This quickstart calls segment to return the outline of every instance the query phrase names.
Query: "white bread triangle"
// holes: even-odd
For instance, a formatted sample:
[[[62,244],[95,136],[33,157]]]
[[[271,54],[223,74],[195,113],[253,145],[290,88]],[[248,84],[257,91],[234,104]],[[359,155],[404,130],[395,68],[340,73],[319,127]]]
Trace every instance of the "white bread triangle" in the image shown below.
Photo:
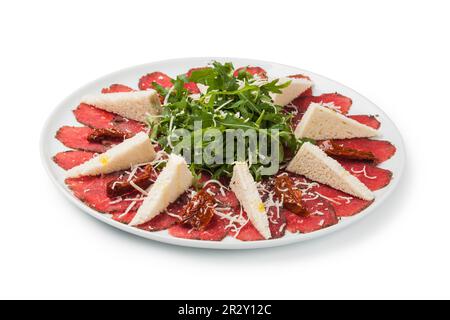
[[[235,194],[249,218],[252,224],[265,239],[269,239],[271,236],[267,214],[265,208],[258,191],[254,180],[250,173],[247,163],[243,162],[238,162],[234,164],[233,175],[230,184],[230,188]]]
[[[151,90],[126,92],[106,93],[88,95],[82,98],[81,102],[122,116],[136,121],[145,122],[148,115],[159,115],[161,112],[161,106],[159,98],[155,90],[149,89]]]
[[[370,201],[374,199],[374,194],[359,180],[342,167],[339,162],[329,156],[322,150],[318,146],[314,145],[309,142],[305,142],[295,156],[287,166],[288,171],[304,176],[314,181],[322,183],[359,198]]]
[[[362,138],[367,137],[373,137],[378,135],[378,130],[377,130],[339,113],[329,108],[325,107],[320,103],[311,103],[294,131],[297,138],[308,138],[317,140],[336,139]]]
[[[67,171],[67,177],[92,176],[102,174],[106,174],[117,171],[130,168],[132,166],[138,164],[152,161],[155,157],[156,153],[147,134],[142,131],[131,138],[127,139],[103,153],[89,160],[82,164]]]
[[[311,87],[313,83],[309,79],[303,78],[293,78],[283,77],[278,80],[277,84],[280,85],[289,81],[291,81],[288,87],[281,90],[282,92],[278,94],[271,94],[274,103],[277,105],[285,106]]]
[[[149,221],[162,212],[181,195],[193,184],[193,177],[184,158],[178,155],[171,154],[166,165],[159,175],[142,204],[137,213],[130,223],[131,226],[137,226]]]

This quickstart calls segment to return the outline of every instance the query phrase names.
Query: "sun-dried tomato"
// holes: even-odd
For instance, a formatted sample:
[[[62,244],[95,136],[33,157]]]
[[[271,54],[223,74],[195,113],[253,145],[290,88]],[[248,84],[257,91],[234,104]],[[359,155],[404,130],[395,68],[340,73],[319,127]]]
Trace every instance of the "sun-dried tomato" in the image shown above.
[[[375,155],[372,152],[359,150],[343,146],[331,140],[327,140],[322,142],[319,146],[330,156],[335,157],[351,160],[370,161],[375,161],[376,159]]]
[[[137,191],[133,184],[144,190],[146,189],[153,183],[152,178],[154,178],[154,173],[152,165],[147,165],[142,172],[139,173],[133,178],[129,181],[123,179],[110,181],[107,185],[106,189],[108,197],[114,198],[128,194]]]
[[[310,214],[307,211],[302,205],[302,192],[298,189],[295,186],[292,179],[288,175],[283,175],[275,178],[274,188],[275,192],[275,196],[277,200],[282,201],[284,208],[300,216],[306,217]]]
[[[87,136],[88,141],[96,143],[101,143],[105,141],[105,140],[112,141],[122,141],[131,137],[132,136],[128,133],[124,131],[119,130],[112,128],[96,128],[98,129],[94,129],[92,133],[90,133],[88,137]]]
[[[214,215],[214,207],[215,202],[214,198],[203,189],[202,189],[190,200],[183,210],[181,223],[190,225],[192,227],[197,230],[204,230],[208,226],[212,219]]]

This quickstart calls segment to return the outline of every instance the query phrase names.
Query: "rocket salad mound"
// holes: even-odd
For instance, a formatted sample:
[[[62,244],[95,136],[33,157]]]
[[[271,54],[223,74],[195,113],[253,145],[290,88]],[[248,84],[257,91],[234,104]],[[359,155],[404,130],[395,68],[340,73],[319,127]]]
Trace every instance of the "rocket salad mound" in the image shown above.
[[[174,237],[190,239],[219,241],[229,236],[244,241],[279,239],[289,233],[309,233],[337,224],[341,218],[353,216],[371,205],[375,198],[374,192],[388,185],[392,177],[392,172],[377,166],[395,154],[396,148],[388,141],[378,140],[380,123],[376,117],[369,115],[349,115],[352,99],[337,93],[313,94],[313,81],[306,75],[289,75],[279,78],[273,77],[259,66],[243,66],[236,68],[230,63],[213,62],[207,66],[199,66],[173,78],[159,71],[152,71],[138,79],[137,89],[121,84],[113,84],[83,98],[73,114],[81,126],[62,126],[55,137],[70,150],[57,153],[53,159],[67,174],[66,183],[76,197],[92,208],[124,224],[150,232],[165,230]],[[239,130],[246,137],[242,140],[226,140]],[[205,149],[213,159],[223,158],[227,161],[205,161]],[[271,141],[277,150],[266,150]],[[276,159],[275,171],[268,174],[272,165]],[[254,133],[260,140],[246,139]],[[246,152],[241,154],[238,147],[239,143]]]

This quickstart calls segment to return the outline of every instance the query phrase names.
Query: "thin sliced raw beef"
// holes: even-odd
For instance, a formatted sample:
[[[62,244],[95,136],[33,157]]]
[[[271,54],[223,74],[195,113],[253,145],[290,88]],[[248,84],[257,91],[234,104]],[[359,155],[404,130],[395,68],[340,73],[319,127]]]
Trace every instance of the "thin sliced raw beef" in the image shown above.
[[[236,232],[236,230],[232,229],[229,230],[229,235],[238,239],[242,241],[254,241],[265,240],[262,236],[253,225],[250,220],[247,223]],[[243,217],[246,221],[248,219],[247,215],[244,211],[243,213]]]
[[[165,230],[169,228],[178,222],[177,218],[173,217],[168,214],[164,212],[160,214],[148,222],[142,225],[138,226],[138,228],[147,231],[156,231]]]
[[[158,215],[148,222],[142,225],[138,226],[138,228],[147,231],[158,231],[167,229],[172,226],[177,222],[176,218],[171,216],[164,212]],[[141,204],[136,204],[130,212],[126,213],[117,213],[113,215],[113,219],[120,222],[124,224],[129,224],[135,215],[136,215],[137,211]]]
[[[66,170],[68,170],[85,162],[93,157],[95,153],[94,152],[78,151],[63,151],[65,152],[60,152],[56,154],[53,158],[54,162],[62,168]]]
[[[308,195],[303,195],[302,204],[309,213],[309,216],[303,217],[295,214],[287,210],[284,210],[286,218],[287,226],[287,231],[294,233],[298,232],[303,233],[308,233],[328,227],[338,223],[338,219],[333,206],[328,201],[321,197],[312,196]]]
[[[389,184],[392,178],[392,172],[388,170],[377,167],[371,164],[358,161],[338,160],[344,168],[366,185],[369,189],[373,191],[378,190],[383,188]]]
[[[190,82],[185,84],[185,88],[189,90],[191,93],[196,94],[200,93],[200,91],[196,83],[192,82]],[[192,74],[192,72],[201,70],[209,68],[210,67],[195,67],[197,68],[192,68],[186,73],[186,77],[188,77],[189,78]]]
[[[192,82],[188,82],[190,83],[185,83],[184,86],[189,92],[193,94],[197,94],[201,92],[200,91],[196,83]]]
[[[129,92],[134,91],[133,89],[127,86],[120,84],[112,84],[110,87],[102,89],[101,93],[110,93],[125,92]]]
[[[351,216],[358,213],[370,205],[372,202],[359,199],[340,191],[319,183],[309,180],[302,176],[290,173],[287,174],[292,178],[293,178],[297,187],[304,192],[304,199],[318,199],[322,198],[321,202],[326,202],[334,208],[335,215],[338,217]],[[305,205],[309,202],[313,200],[305,201]]]
[[[80,104],[74,111],[75,116],[77,121],[89,127],[96,128],[113,128],[135,134],[146,130],[146,125],[140,122],[124,118],[120,116],[92,106],[85,104]]]
[[[240,71],[244,69],[246,69],[246,73],[247,72],[253,75],[258,75],[260,78],[267,79],[267,73],[263,68],[259,67],[252,66],[249,66],[245,67],[241,67],[235,70],[234,74],[232,75],[235,77],[237,77]]]
[[[189,239],[204,240],[215,241],[219,241],[225,238],[227,234],[226,226],[226,222],[215,215],[206,229],[202,231],[196,230],[190,227],[185,225],[177,224],[169,228],[169,234],[175,237]]]
[[[153,82],[154,82],[160,85],[165,88],[169,88],[173,86],[172,79],[167,74],[160,72],[153,72],[148,74],[141,77],[138,85],[141,90],[146,90],[152,88],[153,90]]]
[[[169,205],[165,212],[163,212],[158,215],[151,220],[141,225],[137,226],[137,228],[148,231],[158,231],[167,229],[175,224],[179,220],[173,215],[179,215],[181,210],[183,207],[183,196],[174,203]],[[136,214],[143,201],[141,200],[137,200],[134,205],[129,212],[117,213],[113,215],[113,219],[120,222],[125,224],[129,224]]]
[[[85,151],[89,151],[98,153],[102,153],[106,151],[112,144],[106,145],[99,143],[95,143],[88,141],[88,137],[93,131],[93,129],[88,127],[79,127],[63,126],[58,130],[56,134],[56,138],[67,147],[70,148]]]
[[[301,74],[295,74],[297,75],[293,75],[289,76],[289,78],[304,79],[310,80],[311,82],[311,78],[308,76]],[[298,97],[301,97],[312,96],[313,94],[312,88],[309,88]]]
[[[269,226],[271,233],[271,239],[279,238],[284,236],[286,229],[286,218],[284,210],[280,209],[278,213],[275,207],[271,207],[268,211],[269,222]],[[265,240],[264,238],[257,230],[250,221],[243,227],[242,227],[237,235],[235,231],[231,229],[229,232],[230,235],[242,241],[252,241]],[[246,214],[244,211],[243,216],[246,220],[248,219]]]
[[[375,116],[369,115],[348,115],[348,117],[353,119],[359,122],[375,129],[379,129],[381,125],[381,124]]]
[[[396,147],[389,142],[382,140],[375,140],[363,138],[357,138],[355,139],[351,139],[333,140],[342,146],[358,150],[372,152],[376,158],[376,162],[379,163],[386,161],[394,155],[396,151]]]
[[[293,115],[291,122],[292,127],[294,130],[302,118],[307,109],[312,101],[317,103],[321,102],[329,104],[336,110],[337,110],[343,114],[347,114],[352,104],[352,100],[349,98],[344,96],[337,93],[329,93],[327,94],[323,94],[319,96],[314,96],[303,94],[299,97],[295,99],[292,103],[285,106],[285,112],[294,114]],[[367,119],[361,120],[363,121]]]
[[[319,103],[323,103],[326,105],[328,104],[329,106],[343,114],[347,114],[352,104],[352,100],[349,98],[338,93],[328,93],[318,96],[302,96],[294,100],[292,104],[296,106],[299,112],[299,113],[303,114],[307,109],[311,102]]]
[[[77,178],[69,178],[65,180],[66,184],[73,192],[76,197],[92,208],[100,212],[113,214],[116,213],[124,213],[132,202],[124,200],[120,201],[109,198],[106,193],[107,185],[110,181],[117,180],[122,173],[122,171],[110,174],[101,176],[85,176]],[[128,197],[133,198],[138,195],[135,194]]]
[[[221,186],[215,182],[210,182],[204,187],[208,192],[212,192],[215,194],[214,196],[217,202],[222,206],[233,208],[239,207],[239,202],[234,193],[228,188],[230,179],[228,178],[223,178],[219,180]],[[201,177],[198,182],[203,184],[211,180],[211,176],[206,173],[202,173]]]
[[[302,79],[306,79],[311,81],[311,78],[309,76],[301,74],[297,74],[288,76],[290,78]]]
[[[374,201],[368,201],[357,198],[345,193],[322,184],[317,184],[318,186],[314,187],[313,191],[320,196],[324,197],[334,209],[337,217],[347,217],[352,216],[360,212],[369,206]]]

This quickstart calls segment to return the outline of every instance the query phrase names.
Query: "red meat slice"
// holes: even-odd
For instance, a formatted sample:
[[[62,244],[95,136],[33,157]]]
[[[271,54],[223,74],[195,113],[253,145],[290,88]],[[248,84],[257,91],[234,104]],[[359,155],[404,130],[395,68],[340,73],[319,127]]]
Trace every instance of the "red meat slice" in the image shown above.
[[[376,158],[378,164],[379,163],[386,161],[394,155],[396,151],[396,147],[387,141],[381,140],[374,140],[363,138],[358,138],[354,139],[333,140],[340,145],[345,147],[352,148],[357,150],[366,151],[372,152]]]
[[[56,138],[67,147],[69,148],[92,152],[101,153],[105,152],[112,144],[106,145],[99,143],[94,143],[90,142],[87,138],[93,131],[93,129],[88,127],[79,127],[63,126],[58,130],[56,134]]]
[[[359,199],[340,191],[319,183],[309,180],[302,176],[290,173],[288,173],[294,180],[296,184],[305,194],[303,199],[313,199],[309,201],[304,201],[306,206],[311,201],[322,198],[319,202],[326,202],[333,207],[336,216],[339,217],[351,216],[358,213],[370,205],[373,202]]]
[[[173,215],[179,215],[182,208],[184,204],[183,195],[174,203],[169,205],[165,212],[161,213],[149,221],[141,225],[137,226],[137,228],[147,231],[158,231],[167,229],[175,224],[179,220]],[[143,201],[137,201],[130,211],[127,213],[117,213],[113,215],[113,219],[120,222],[125,224],[129,224],[136,214]]]
[[[244,69],[246,69],[246,73],[247,72],[253,75],[258,75],[260,78],[267,79],[267,73],[263,68],[259,67],[252,66],[249,66],[245,67],[241,67],[235,70],[235,71],[233,74],[234,77],[237,77],[240,71]]]
[[[173,86],[172,82],[170,81],[172,80],[167,74],[160,72],[153,72],[148,74],[141,77],[138,85],[141,90],[146,90],[152,88],[153,88],[153,82],[154,82],[160,85],[165,88],[169,88]]]
[[[77,178],[67,178],[65,181],[68,186],[73,192],[76,197],[92,208],[100,212],[107,213],[124,213],[131,203],[132,202],[124,200],[119,202],[108,197],[106,191],[107,184],[111,181],[119,179],[121,172],[117,172],[111,174],[100,176],[85,176]],[[131,198],[137,196],[136,195],[130,195]]]
[[[171,216],[164,212],[163,212],[152,219],[148,222],[142,225],[138,226],[138,228],[147,231],[158,231],[167,229],[172,226],[177,222],[176,218]],[[115,220],[125,224],[129,224],[135,215],[136,215],[137,211],[141,204],[136,204],[131,211],[126,214],[122,213],[118,213],[114,214],[112,218]]]
[[[392,178],[392,172],[388,170],[377,167],[368,163],[357,161],[342,160],[338,160],[344,168],[366,185],[369,189],[373,191],[378,190],[383,188],[389,184]]]
[[[85,203],[85,204],[99,212],[108,213],[112,214],[112,218],[117,221],[128,224],[134,216],[139,208],[142,204],[143,200],[134,200],[140,198],[138,191],[124,198],[114,199],[109,198],[106,193],[106,187],[109,182],[118,179],[122,173],[118,172],[112,174],[90,177],[70,178],[66,179],[66,183],[73,192],[75,196]],[[176,214],[180,209],[180,202],[178,201],[169,206],[166,212],[160,214],[150,221],[137,227],[147,231],[156,231],[166,229],[176,223],[177,219],[166,213]]]
[[[140,122],[124,118],[120,116],[92,106],[85,104],[80,104],[74,111],[75,116],[77,121],[89,127],[96,128],[113,128],[135,134],[142,131],[146,130],[146,125]]]
[[[349,98],[338,93],[328,93],[318,96],[302,96],[294,100],[294,101],[291,103],[297,107],[299,113],[303,114],[307,109],[309,105],[313,102],[318,103],[333,103],[336,109],[343,114],[347,114],[352,104],[352,100]]]
[[[161,213],[148,222],[140,226],[138,226],[138,228],[146,231],[156,231],[165,230],[177,223],[178,219],[169,215],[166,213]]]
[[[243,227],[242,226],[238,232],[238,233],[234,230],[229,230],[229,235],[234,237],[242,241],[254,241],[265,240],[262,236],[253,225],[249,220]],[[243,216],[246,221],[248,218],[247,214],[243,211]]]
[[[134,91],[133,89],[127,86],[120,84],[112,84],[110,87],[102,89],[101,93],[110,93],[125,92],[129,92]]]
[[[284,210],[280,209],[278,213],[275,207],[271,207],[268,211],[269,223],[269,228],[271,232],[271,239],[279,238],[284,236],[286,229],[286,218]],[[239,231],[238,235],[232,230],[229,232],[231,236],[233,236],[242,241],[251,241],[264,240],[264,238],[257,230],[250,221]],[[248,219],[246,214],[244,211],[243,216],[246,219]]]
[[[169,229],[169,233],[173,236],[180,238],[203,240],[218,241],[222,240],[227,235],[228,231],[226,228],[228,221],[215,215],[205,230],[201,231],[195,230],[187,225],[177,224]],[[235,200],[234,193],[226,189],[220,190],[218,183],[208,183],[204,188],[208,192],[212,192],[216,195],[214,197],[220,207],[228,207],[238,205],[237,199]],[[199,183],[205,183],[210,179],[210,175],[203,173]],[[222,181],[223,185],[227,185],[225,181]]]
[[[68,170],[85,162],[93,157],[95,153],[91,152],[81,151],[63,151],[65,152],[60,152],[56,154],[53,158],[54,162],[59,165],[62,169]]]
[[[222,206],[226,207],[235,208],[239,207],[239,202],[235,195],[229,188],[229,183],[230,179],[226,178],[221,178],[219,183],[226,188],[221,187],[215,182],[210,182],[204,186],[204,189],[215,194],[215,198],[218,203]],[[210,181],[211,177],[208,173],[202,173],[199,183],[205,184],[206,182]]]
[[[334,209],[337,217],[345,217],[352,216],[360,212],[369,206],[373,201],[368,201],[357,198],[345,193],[322,184],[318,184],[318,186],[314,188],[314,192],[325,198]]]
[[[294,75],[287,76],[290,78],[302,79],[306,79],[311,81],[311,78],[308,76],[301,74],[298,74]]]
[[[227,234],[226,226],[226,222],[215,215],[206,229],[202,231],[195,230],[188,226],[180,224],[176,224],[169,229],[169,234],[175,237],[189,239],[204,240],[215,241],[219,241],[223,239]]]
[[[185,83],[184,86],[189,92],[193,94],[197,94],[201,92],[200,91],[196,83],[192,82],[188,82],[190,83]]]
[[[376,129],[380,128],[381,124],[375,116],[369,115],[349,115],[348,117],[353,119],[359,122],[375,129]]]
[[[189,90],[192,94],[200,93],[200,91],[196,83],[192,82],[188,82],[190,83],[185,84],[185,88]],[[197,68],[192,68],[186,73],[186,77],[188,77],[189,78],[192,74],[192,72],[205,69],[209,68],[207,67],[195,67]]]
[[[284,209],[286,217],[288,231],[294,233],[298,232],[303,233],[308,233],[328,227],[338,223],[338,220],[333,207],[328,201],[321,197],[311,197],[308,195],[304,195],[302,202],[303,205],[309,213],[309,217],[302,217]]]

